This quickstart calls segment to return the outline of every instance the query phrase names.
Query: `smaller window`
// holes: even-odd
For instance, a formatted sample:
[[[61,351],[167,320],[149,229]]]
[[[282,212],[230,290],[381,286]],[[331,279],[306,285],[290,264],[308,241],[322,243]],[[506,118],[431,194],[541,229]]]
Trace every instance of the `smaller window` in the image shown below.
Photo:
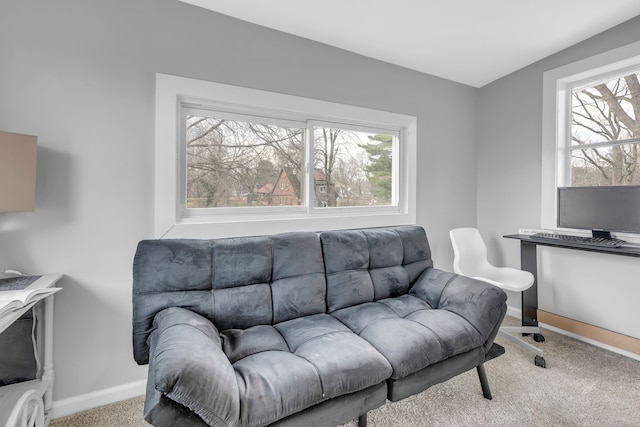
[[[186,157],[186,185],[185,210],[220,208],[253,208],[269,206],[296,206],[303,203],[302,193],[304,178],[303,173],[304,143],[306,128],[302,126],[276,124],[270,119],[186,107],[182,109],[184,132],[183,145]],[[291,181],[297,183],[295,190],[297,197],[285,197],[282,193],[288,189]],[[280,192],[273,192],[276,185]]]
[[[367,130],[360,130],[354,127],[323,126],[314,126],[314,164],[315,168],[314,179],[316,186],[316,207],[397,206],[396,193],[396,171],[398,135],[385,132],[375,132]]]
[[[570,122],[571,143],[568,147],[569,153],[567,160],[571,186],[594,186],[635,185],[640,184],[640,161],[639,157],[640,129],[640,70],[574,87],[571,91]]]

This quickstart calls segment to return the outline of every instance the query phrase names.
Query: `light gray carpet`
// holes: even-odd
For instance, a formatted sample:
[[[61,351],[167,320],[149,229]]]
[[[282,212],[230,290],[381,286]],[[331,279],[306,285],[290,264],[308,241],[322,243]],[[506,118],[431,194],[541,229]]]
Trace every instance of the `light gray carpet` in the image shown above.
[[[640,362],[544,329],[546,342],[537,344],[544,350],[547,368],[536,367],[533,363],[533,355],[499,337],[496,341],[506,348],[506,354],[485,364],[494,400],[483,399],[476,371],[471,371],[431,388],[420,394],[395,403],[390,403],[369,413],[368,427],[476,426],[640,426]],[[50,427],[149,427],[141,418],[143,396],[52,421]],[[515,324],[516,319],[508,318],[504,324]],[[353,422],[345,425],[351,427],[357,425]]]

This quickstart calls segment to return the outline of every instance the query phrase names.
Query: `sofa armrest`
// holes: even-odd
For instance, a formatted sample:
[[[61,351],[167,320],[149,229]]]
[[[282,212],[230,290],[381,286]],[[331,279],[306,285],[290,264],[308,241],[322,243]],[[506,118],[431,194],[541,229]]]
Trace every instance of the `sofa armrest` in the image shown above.
[[[429,268],[419,277],[410,292],[428,303],[434,309],[444,309],[456,313],[474,326],[485,340],[485,353],[489,349],[496,335],[507,310],[506,300],[507,296],[503,290],[493,285],[479,280],[433,268]]]
[[[210,321],[199,315],[186,309],[171,307],[160,312],[155,316],[153,324],[155,329],[149,337],[150,351],[150,372],[149,379],[155,382],[154,386],[156,390],[170,399],[188,408],[199,416],[210,426],[235,426],[239,417],[239,392],[234,369],[222,349],[218,331]]]

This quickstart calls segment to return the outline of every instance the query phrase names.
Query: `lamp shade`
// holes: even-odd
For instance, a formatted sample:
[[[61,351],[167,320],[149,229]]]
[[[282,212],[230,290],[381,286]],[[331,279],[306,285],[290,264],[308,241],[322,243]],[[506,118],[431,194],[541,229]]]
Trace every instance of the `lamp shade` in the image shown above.
[[[0,212],[33,211],[35,202],[36,167],[37,151],[37,137],[33,136],[0,131]]]

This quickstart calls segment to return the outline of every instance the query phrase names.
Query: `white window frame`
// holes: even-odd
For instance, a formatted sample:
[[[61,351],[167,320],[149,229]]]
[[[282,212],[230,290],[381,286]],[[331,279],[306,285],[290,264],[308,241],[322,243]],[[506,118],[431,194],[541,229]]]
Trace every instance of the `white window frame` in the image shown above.
[[[186,220],[205,221],[209,218],[216,220],[228,218],[250,218],[258,215],[262,216],[285,212],[302,212],[306,211],[306,206],[279,206],[240,208],[221,207],[217,208],[191,208],[187,209],[186,200],[187,187],[186,182],[187,166],[186,157],[187,153],[186,146],[186,118],[189,113],[229,120],[250,121],[255,119],[273,125],[294,127],[306,129],[308,123],[291,119],[285,120],[279,118],[275,119],[269,116],[277,116],[278,112],[260,111],[262,115],[256,116],[257,111],[245,109],[241,112],[237,106],[227,105],[216,103],[210,103],[205,106],[193,103],[181,96],[178,100],[179,127],[178,148],[178,189],[177,218]],[[282,181],[280,189],[284,189]]]
[[[322,127],[388,135],[395,137],[399,142],[392,145],[392,166],[393,170],[398,172],[393,174],[392,189],[391,206],[381,206],[369,207],[365,206],[349,207],[315,207],[310,198],[313,193],[315,186],[314,178],[315,174],[309,172],[309,177],[307,185],[307,190],[309,205],[309,212],[313,215],[334,215],[338,213],[346,214],[374,212],[383,213],[388,213],[401,212],[401,201],[399,195],[399,183],[402,179],[403,172],[402,168],[398,169],[399,165],[399,157],[402,156],[400,147],[404,145],[400,143],[403,131],[386,128],[377,128],[370,126],[362,126],[347,124],[311,120],[308,124],[307,133],[308,138],[311,138],[307,146],[307,165],[313,165],[314,159],[314,141],[313,133],[315,128]]]
[[[285,231],[304,230],[317,230],[414,224],[416,219],[417,118],[413,116],[229,85],[162,74],[156,74],[154,236],[160,238],[194,237],[199,238],[267,234]],[[350,127],[398,133],[400,144],[393,157],[399,172],[394,195],[399,204],[392,207],[373,207],[306,209],[283,209],[267,215],[263,212],[220,214],[185,215],[179,203],[183,194],[181,174],[184,169],[180,147],[181,115],[179,105],[186,101],[195,108],[200,104],[209,108],[213,104],[221,110],[239,114],[248,114],[256,110],[272,112],[278,117],[285,117],[292,120],[304,118],[306,122],[319,121]],[[307,164],[312,154],[307,152]],[[312,183],[307,182],[307,191]]]
[[[541,228],[550,230],[569,231],[579,234],[587,234],[585,230],[561,229],[557,228],[557,187],[568,186],[570,182],[571,110],[571,88],[599,79],[616,76],[640,67],[640,41],[598,55],[545,72],[543,78],[542,144],[541,191]],[[635,236],[625,235],[629,239],[633,240]]]

